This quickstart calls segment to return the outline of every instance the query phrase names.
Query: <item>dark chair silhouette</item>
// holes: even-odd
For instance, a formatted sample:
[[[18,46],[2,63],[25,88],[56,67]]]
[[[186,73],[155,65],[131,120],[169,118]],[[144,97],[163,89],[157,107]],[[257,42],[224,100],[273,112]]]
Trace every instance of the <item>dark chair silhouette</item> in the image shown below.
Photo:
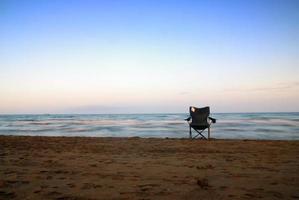
[[[202,138],[203,139],[207,139],[202,133],[207,127],[208,129],[208,139],[210,139],[210,127],[212,123],[216,123],[216,119],[209,117],[210,113],[210,108],[208,107],[198,108],[191,106],[190,108],[189,106],[190,117],[189,117],[186,119],[185,119],[189,124],[189,135],[190,139],[194,139],[200,135]],[[198,134],[194,137],[192,137],[192,132],[191,128],[193,128]]]

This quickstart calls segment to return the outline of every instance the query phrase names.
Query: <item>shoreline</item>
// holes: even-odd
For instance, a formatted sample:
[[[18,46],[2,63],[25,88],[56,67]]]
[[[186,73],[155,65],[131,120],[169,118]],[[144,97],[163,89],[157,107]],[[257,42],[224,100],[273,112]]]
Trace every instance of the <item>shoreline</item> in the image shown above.
[[[299,141],[293,140],[237,140],[233,139],[191,140],[184,138],[97,137],[41,136],[2,136],[0,138],[0,199],[137,199],[253,199],[257,198],[276,199],[299,199]]]
[[[127,136],[122,137],[114,136],[81,136],[83,135],[77,136],[66,136],[60,135],[62,136],[42,135],[0,135],[0,139],[2,137],[7,137],[32,138],[66,138],[73,139],[80,138],[101,139],[145,139],[152,140],[150,139],[156,140],[154,139],[161,140],[178,140],[199,141],[225,141],[230,142],[228,141],[235,142],[240,142],[242,141],[247,142],[245,141],[252,142],[260,142],[258,141],[265,142],[298,142],[299,144],[299,139],[261,139],[233,138],[226,138],[228,139],[220,138],[215,138],[211,137],[209,140],[205,140],[200,138],[192,139],[188,138],[188,136],[179,138],[180,137],[149,137],[131,136],[125,137]]]

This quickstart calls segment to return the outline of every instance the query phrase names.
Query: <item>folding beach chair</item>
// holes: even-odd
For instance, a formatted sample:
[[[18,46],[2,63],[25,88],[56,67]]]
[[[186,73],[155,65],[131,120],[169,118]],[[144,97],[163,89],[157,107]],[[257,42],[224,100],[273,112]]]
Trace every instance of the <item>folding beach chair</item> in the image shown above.
[[[216,119],[209,117],[210,113],[210,108],[208,107],[198,108],[191,106],[190,108],[189,106],[190,117],[189,117],[186,119],[184,119],[188,122],[189,126],[189,135],[190,139],[194,139],[200,135],[202,138],[203,139],[207,139],[202,133],[207,127],[208,129],[208,139],[210,139],[210,127],[212,123],[216,123]],[[193,128],[198,134],[194,137],[192,137],[192,132],[191,128]]]

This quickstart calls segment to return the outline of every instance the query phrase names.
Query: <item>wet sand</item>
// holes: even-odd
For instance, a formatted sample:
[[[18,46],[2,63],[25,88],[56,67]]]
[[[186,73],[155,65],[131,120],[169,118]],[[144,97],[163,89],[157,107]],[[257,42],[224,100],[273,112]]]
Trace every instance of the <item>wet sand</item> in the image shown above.
[[[178,139],[109,138],[55,137],[38,137],[0,136],[0,199],[55,199],[59,200],[78,199],[192,199],[299,199],[299,141],[254,141],[232,140],[214,140],[210,141]]]

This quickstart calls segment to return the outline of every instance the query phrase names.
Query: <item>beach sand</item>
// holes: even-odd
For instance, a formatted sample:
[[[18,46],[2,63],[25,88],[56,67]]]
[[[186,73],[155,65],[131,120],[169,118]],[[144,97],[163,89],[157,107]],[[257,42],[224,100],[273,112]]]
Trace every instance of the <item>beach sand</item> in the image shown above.
[[[59,200],[78,199],[225,199],[299,199],[299,141],[257,141],[235,140],[214,140],[210,141],[178,139],[109,138],[52,137],[0,136],[0,199],[55,199]]]

